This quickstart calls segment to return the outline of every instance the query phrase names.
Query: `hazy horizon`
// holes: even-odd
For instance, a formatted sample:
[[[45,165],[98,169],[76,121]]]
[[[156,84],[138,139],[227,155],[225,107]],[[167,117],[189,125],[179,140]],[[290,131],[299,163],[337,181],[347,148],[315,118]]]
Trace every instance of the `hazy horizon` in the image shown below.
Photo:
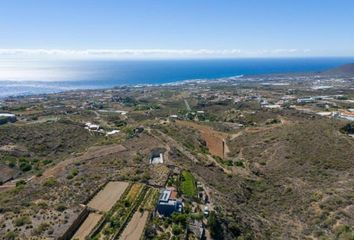
[[[350,31],[354,20],[354,2],[349,0],[332,1],[302,0],[294,2],[273,0],[267,1],[217,1],[205,0],[169,2],[160,0],[152,2],[144,0],[138,1],[115,1],[109,0],[99,1],[70,1],[66,0],[58,2],[41,0],[34,1],[4,0],[0,12],[0,59],[11,58],[21,60],[28,57],[43,59],[85,59],[158,58],[227,58],[272,57],[347,57],[354,56],[354,31]],[[335,13],[335,18],[331,17]]]

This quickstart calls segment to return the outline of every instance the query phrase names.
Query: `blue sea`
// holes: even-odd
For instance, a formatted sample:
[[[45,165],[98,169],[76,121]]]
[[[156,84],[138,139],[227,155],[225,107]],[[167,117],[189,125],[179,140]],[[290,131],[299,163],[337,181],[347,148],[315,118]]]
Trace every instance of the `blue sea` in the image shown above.
[[[354,63],[354,58],[303,58],[281,59],[228,59],[206,60],[124,60],[107,61],[105,60],[65,61],[60,61],[14,60],[0,59],[0,98],[11,96],[26,95],[57,92],[76,89],[92,89],[107,88],[125,85],[152,84],[159,84],[175,82],[186,80],[201,79],[211,79],[244,75],[280,73],[319,72],[344,64],[350,63]]]

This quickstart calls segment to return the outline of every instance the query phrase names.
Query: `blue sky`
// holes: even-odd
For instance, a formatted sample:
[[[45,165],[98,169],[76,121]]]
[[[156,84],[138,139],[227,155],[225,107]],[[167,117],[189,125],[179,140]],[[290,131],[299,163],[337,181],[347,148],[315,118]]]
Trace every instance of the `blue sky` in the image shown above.
[[[354,0],[348,0],[175,0],[61,0],[57,1],[45,0],[0,0],[0,55],[10,56],[25,55],[72,57],[202,57],[249,57],[328,56],[354,56]]]

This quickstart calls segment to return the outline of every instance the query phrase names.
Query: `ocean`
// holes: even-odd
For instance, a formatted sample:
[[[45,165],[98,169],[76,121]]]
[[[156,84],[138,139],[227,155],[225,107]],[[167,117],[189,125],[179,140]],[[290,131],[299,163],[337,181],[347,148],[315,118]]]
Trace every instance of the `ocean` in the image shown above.
[[[80,60],[62,61],[14,60],[8,60],[4,59],[0,60],[0,98],[11,96],[51,93],[76,89],[96,89],[127,85],[150,84],[159,84],[175,82],[186,80],[201,79],[211,79],[244,75],[279,73],[317,72],[326,70],[340,65],[354,62],[354,57],[352,58],[302,58],[280,59],[226,59],[204,60],[119,60],[112,61],[100,60],[92,60],[78,61]]]

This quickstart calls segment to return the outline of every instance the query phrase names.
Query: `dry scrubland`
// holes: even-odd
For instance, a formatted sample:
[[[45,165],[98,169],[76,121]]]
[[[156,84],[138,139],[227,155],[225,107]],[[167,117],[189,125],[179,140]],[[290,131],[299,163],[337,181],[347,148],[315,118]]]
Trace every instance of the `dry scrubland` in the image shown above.
[[[341,80],[334,84],[347,84],[339,89],[314,90],[307,76],[298,81],[291,77],[290,85],[271,86],[259,84],[259,79],[238,79],[237,84],[216,82],[205,85],[189,84],[178,86],[131,88],[104,90],[78,91],[49,95],[44,98],[28,103],[25,98],[7,102],[7,110],[21,116],[16,124],[0,126],[0,172],[22,180],[0,190],[0,238],[8,240],[17,239],[56,239],[63,235],[83,210],[81,204],[86,204],[97,211],[89,216],[77,233],[80,239],[101,219],[105,219],[94,239],[116,238],[137,239],[143,234],[145,239],[154,239],[154,231],[144,231],[144,224],[153,210],[161,187],[165,185],[169,175],[184,170],[191,173],[193,177],[207,188],[216,213],[206,221],[208,230],[214,239],[331,239],[352,240],[354,231],[354,139],[341,131],[347,122],[334,118],[319,117],[314,113],[304,113],[289,107],[300,96],[341,94],[352,99],[351,82]],[[353,104],[345,100],[333,99],[332,104],[319,102],[300,107],[321,111],[332,111],[342,108],[354,108]],[[265,98],[271,103],[275,103],[290,95],[296,96],[290,104],[284,104],[283,109],[267,109],[261,106],[261,99]],[[111,136],[86,130],[83,124],[88,121],[101,125],[103,132],[120,129],[118,134]],[[153,149],[159,149],[163,152],[164,164],[156,166],[149,165],[149,157]],[[189,193],[190,198],[195,198],[196,190],[194,184],[181,190]],[[99,111],[103,110],[128,110],[127,115]],[[220,150],[224,139],[227,145],[226,152]],[[262,76],[263,82],[274,81],[270,77]],[[129,186],[122,186],[116,182],[130,182]],[[140,126],[144,127],[143,133],[134,131]],[[178,115],[179,120],[172,119],[171,114]],[[278,80],[283,81],[288,76],[279,76]],[[185,99],[192,110],[186,108]],[[196,111],[205,111],[197,116]]]
[[[282,124],[261,125],[263,120],[259,120],[259,127],[251,127],[235,132],[224,132],[230,136],[227,143],[230,151],[226,159],[231,159],[234,163],[232,167],[227,166],[228,169],[236,169],[233,174],[226,174],[221,167],[206,161],[202,164],[191,164],[188,158],[176,149],[172,149],[170,153],[170,159],[178,164],[182,164],[216,191],[214,196],[222,208],[219,221],[229,231],[220,231],[218,237],[227,238],[241,234],[249,238],[268,239],[315,238],[324,237],[324,239],[350,239],[348,231],[354,224],[354,190],[354,139],[340,132],[345,123],[290,111],[280,113],[276,111],[267,113],[270,118],[282,118]],[[183,129],[175,130],[172,124],[165,132],[180,142],[186,141],[200,143],[203,135],[190,129]],[[189,150],[197,155],[203,152],[201,148],[197,149],[198,144]],[[194,124],[183,124],[195,128]],[[205,127],[199,127],[200,132]],[[237,165],[241,161],[241,166]]]
[[[339,132],[341,125],[330,120],[320,119],[313,119],[309,121],[300,121],[296,123],[253,133],[248,132],[230,142],[231,154],[242,157],[256,177],[254,180],[245,182],[249,190],[242,206],[251,209],[257,209],[261,217],[260,221],[261,225],[260,230],[270,236],[293,237],[318,236],[335,236],[346,226],[352,226],[354,222],[353,190],[354,178],[354,139],[344,135]]]
[[[36,177],[26,184],[18,186],[11,190],[1,193],[0,198],[0,204],[1,208],[0,217],[0,235],[4,236],[8,232],[9,237],[13,235],[22,239],[29,236],[41,236],[47,238],[56,238],[62,235],[82,210],[80,204],[84,202],[96,193],[97,189],[109,180],[126,180],[137,181],[141,180],[148,181],[150,177],[147,155],[148,156],[150,152],[150,146],[157,148],[162,147],[154,138],[147,135],[141,135],[141,137],[133,139],[128,139],[124,144],[124,148],[120,145],[106,145],[92,147],[86,152],[81,153],[76,157],[65,160],[58,165],[49,166],[44,172],[42,176]],[[165,182],[161,176],[159,181]],[[18,223],[22,226],[17,227]],[[139,156],[145,156],[143,159]]]

